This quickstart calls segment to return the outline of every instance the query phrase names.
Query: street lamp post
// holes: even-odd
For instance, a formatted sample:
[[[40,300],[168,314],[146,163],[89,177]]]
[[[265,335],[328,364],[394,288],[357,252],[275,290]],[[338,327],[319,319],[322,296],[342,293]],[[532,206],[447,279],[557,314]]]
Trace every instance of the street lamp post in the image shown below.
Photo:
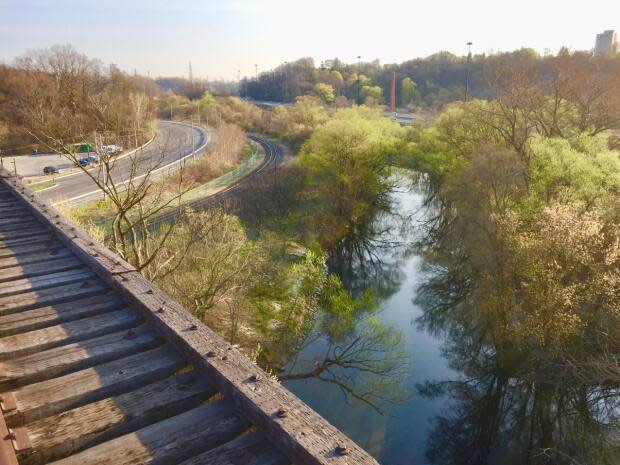
[[[283,98],[284,96],[284,101],[288,101],[288,63],[286,60],[284,63],[284,93]]]
[[[466,79],[465,96],[465,100],[467,103],[469,92],[469,83],[470,65],[472,57],[471,52],[471,50],[472,42],[467,42],[468,50],[467,62],[466,73]]]
[[[357,103],[359,106],[360,102],[360,89],[361,83],[360,79],[361,67],[361,56],[357,56],[358,60],[358,67],[357,86]]]
[[[191,119],[191,130],[192,138],[191,136],[192,148],[192,160],[195,161],[195,155],[194,136],[194,129],[193,116]]]

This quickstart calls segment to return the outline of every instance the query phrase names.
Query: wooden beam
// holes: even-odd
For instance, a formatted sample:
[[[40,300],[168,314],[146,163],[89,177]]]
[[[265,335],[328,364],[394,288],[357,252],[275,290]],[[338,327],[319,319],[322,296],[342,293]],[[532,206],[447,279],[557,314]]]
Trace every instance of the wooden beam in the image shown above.
[[[60,246],[60,243],[57,247],[37,253],[31,254],[24,256],[0,259],[0,269],[2,269],[17,266],[24,266],[30,264],[44,262],[62,258],[67,258],[74,255],[67,249]]]
[[[8,239],[0,241],[0,248],[6,249],[7,248],[25,245],[44,242],[45,243],[52,242],[52,235],[44,231],[38,234],[21,237],[15,237]]]
[[[75,257],[66,257],[68,258],[18,266],[0,269],[0,283],[25,278],[29,278],[43,275],[55,272],[66,271],[82,267],[82,263]]]
[[[17,426],[112,396],[119,394],[170,375],[183,367],[187,363],[173,350],[167,346],[163,346],[56,378],[29,385],[14,391],[3,393],[1,405],[7,423],[10,427]]]
[[[46,380],[133,354],[159,346],[163,342],[159,335],[146,326],[142,326],[109,334],[77,343],[67,345],[4,362],[0,367],[3,371],[3,377],[0,381],[0,390],[13,389],[25,385]]]
[[[0,337],[4,337],[36,330],[79,319],[104,313],[122,308],[126,303],[116,295],[110,292],[108,293],[82,298],[77,298],[69,302],[60,304],[47,306],[17,313],[0,316]]]
[[[237,414],[232,404],[224,400],[200,406],[181,414],[164,420],[127,435],[122,436],[56,462],[55,465],[121,465],[177,463],[198,453],[212,449],[231,440],[249,427],[249,422]]]
[[[0,283],[0,297],[9,296],[32,291],[37,291],[45,289],[59,287],[70,284],[77,283],[87,283],[91,280],[96,279],[96,275],[88,268],[82,268],[59,272],[52,273],[35,277],[22,279]]]
[[[96,280],[91,280],[85,286],[85,283],[76,283],[54,288],[43,289],[38,291],[3,297],[0,297],[0,315],[5,315],[19,312],[67,302],[83,297],[91,296],[104,293],[109,289],[106,285]]]
[[[195,371],[179,375],[175,375],[121,395],[96,402],[27,424],[27,430],[32,450],[19,456],[21,465],[37,465],[62,458],[81,450],[94,446],[139,429],[161,420],[181,413],[198,405],[213,396],[216,392],[212,384]]]
[[[189,459],[178,465],[237,465],[241,464],[246,465],[290,465],[290,460],[283,454],[268,442],[267,438],[262,434],[258,432],[251,432],[229,442],[212,450]]]
[[[0,338],[0,360],[5,360],[4,367],[6,372],[9,366],[15,366],[17,370],[30,370],[28,366],[19,368],[19,361],[14,359],[31,354],[44,356],[46,350],[61,346],[65,348],[69,344],[97,337],[124,329],[128,329],[138,325],[142,320],[141,314],[130,309],[123,309],[100,315],[17,335]],[[84,343],[79,346],[84,349],[88,346]],[[29,364],[34,363],[33,359],[28,359]]]
[[[19,465],[15,451],[13,445],[12,437],[3,416],[0,412],[0,465]]]
[[[9,257],[39,253],[51,250],[55,247],[55,243],[51,241],[49,242],[39,243],[16,246],[9,248],[0,248],[0,259]]]

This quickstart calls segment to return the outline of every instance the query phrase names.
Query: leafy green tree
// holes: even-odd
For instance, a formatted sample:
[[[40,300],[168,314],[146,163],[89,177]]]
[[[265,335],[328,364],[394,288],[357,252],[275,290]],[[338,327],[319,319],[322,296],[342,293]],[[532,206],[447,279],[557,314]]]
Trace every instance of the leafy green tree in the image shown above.
[[[419,103],[420,99],[420,93],[415,82],[411,78],[407,77],[401,81],[400,104],[406,106],[412,103]]]
[[[390,179],[391,167],[404,144],[404,129],[397,124],[383,117],[379,111],[363,107],[338,110],[332,119],[317,128],[303,146],[301,151],[300,164],[305,173],[305,186],[302,195],[307,201],[311,220],[319,234],[323,246],[330,249],[341,237],[354,232],[357,223],[368,221],[378,207],[385,203],[392,186]]]
[[[298,98],[292,107],[279,106],[274,109],[271,115],[271,122],[270,129],[284,139],[290,142],[294,145],[298,144],[307,139],[315,128],[327,121],[328,117],[324,106],[317,97],[307,96]]]
[[[536,137],[531,144],[530,176],[531,182],[530,194],[527,200],[527,207],[535,210],[554,201],[574,205],[584,210],[588,210],[595,206],[609,206],[615,201],[614,196],[620,192],[620,153],[606,148],[607,136],[591,136],[581,135],[574,141]]]
[[[363,101],[365,101],[370,98],[374,100],[377,103],[383,103],[384,99],[383,98],[383,89],[379,86],[366,85],[362,85],[360,95]]]
[[[314,87],[314,93],[320,97],[324,102],[330,105],[334,103],[335,97],[334,93],[334,89],[331,85],[323,83],[317,83]]]

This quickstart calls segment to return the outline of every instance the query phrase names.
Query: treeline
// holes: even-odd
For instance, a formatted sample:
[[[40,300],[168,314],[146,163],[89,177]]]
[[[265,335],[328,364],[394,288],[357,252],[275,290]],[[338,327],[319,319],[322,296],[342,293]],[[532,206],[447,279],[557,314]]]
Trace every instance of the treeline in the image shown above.
[[[183,96],[191,100],[196,100],[201,98],[206,91],[220,96],[237,95],[239,86],[237,82],[225,81],[211,81],[204,79],[194,79],[190,80],[185,78],[177,77],[159,77],[153,81],[165,92],[169,91],[179,96]]]
[[[257,78],[247,79],[241,82],[240,94],[258,100],[293,102],[296,97],[314,93],[321,96],[322,92],[318,84],[331,86],[334,98],[342,97],[354,102],[362,103],[369,97],[381,103],[389,101],[392,73],[396,72],[398,105],[402,107],[415,106],[440,107],[449,102],[464,99],[467,77],[469,72],[469,93],[471,97],[488,99],[496,95],[488,79],[488,70],[516,64],[526,59],[536,63],[536,73],[548,74],[556,57],[572,54],[564,48],[556,55],[540,55],[532,49],[522,49],[507,53],[473,55],[469,64],[467,57],[454,55],[448,52],[439,52],[428,57],[406,61],[400,64],[381,65],[378,60],[356,64],[348,64],[336,59],[328,61],[329,66],[322,65],[317,67],[311,58],[303,58],[291,63],[284,64],[271,71],[261,73]],[[595,58],[588,52],[573,52],[572,56],[577,57],[583,64],[610,61],[620,62],[620,55]]]
[[[154,115],[154,97],[161,91],[151,80],[125,74],[113,66],[105,67],[99,62],[77,52],[71,46],[55,46],[49,49],[33,52],[16,60],[13,66],[0,65],[0,129],[0,146],[4,153],[20,154],[35,148],[44,151],[59,141],[66,143],[87,141],[94,143],[93,134],[101,135],[98,143],[118,144],[125,147],[138,146],[152,136],[152,122]]]

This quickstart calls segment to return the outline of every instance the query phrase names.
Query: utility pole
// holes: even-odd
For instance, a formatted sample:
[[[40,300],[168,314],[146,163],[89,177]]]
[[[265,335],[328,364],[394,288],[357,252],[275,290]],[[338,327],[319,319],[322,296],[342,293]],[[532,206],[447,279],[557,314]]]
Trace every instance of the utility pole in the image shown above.
[[[466,73],[466,77],[465,98],[465,102],[467,102],[469,93],[469,83],[470,65],[472,57],[471,50],[472,42],[467,42],[468,50],[467,62]]]
[[[288,101],[288,63],[286,60],[284,63],[284,101]]]
[[[361,70],[361,56],[357,56],[358,60],[358,67],[357,86],[357,103],[359,106],[360,102],[360,90],[361,82],[360,78]]]
[[[396,114],[396,75],[395,70],[392,74],[391,87],[391,109],[395,116]]]
[[[194,137],[194,129],[193,116],[191,119],[191,125],[192,143],[192,160],[195,161],[195,156]]]
[[[237,72],[238,90],[239,96],[241,99],[242,95],[242,88],[240,76],[240,70],[238,70]]]
[[[258,82],[258,73],[257,69],[258,65],[257,64],[253,65],[255,66],[255,78]]]

